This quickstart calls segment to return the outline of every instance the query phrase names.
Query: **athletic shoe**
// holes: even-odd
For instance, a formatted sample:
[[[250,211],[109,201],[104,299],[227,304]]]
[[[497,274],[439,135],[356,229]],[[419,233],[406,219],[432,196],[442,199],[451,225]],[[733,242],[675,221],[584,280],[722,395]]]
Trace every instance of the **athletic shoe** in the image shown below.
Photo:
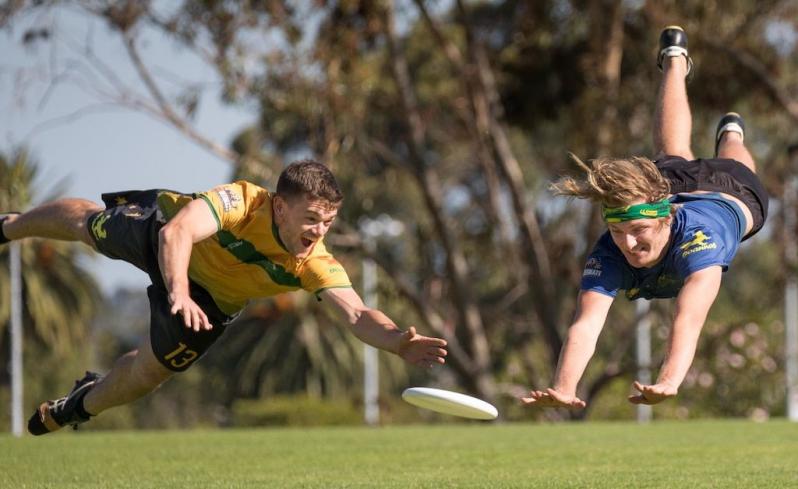
[[[33,435],[38,436],[56,431],[67,425],[71,425],[76,430],[78,425],[87,422],[90,418],[84,414],[78,413],[77,407],[85,396],[103,376],[96,373],[87,371],[85,377],[76,381],[74,387],[67,396],[42,403],[28,421],[28,431]]]
[[[720,120],[716,128],[715,141],[715,157],[717,157],[719,145],[721,139],[724,133],[729,132],[735,132],[740,134],[742,139],[744,139],[745,124],[741,116],[735,112],[727,112]]]
[[[687,62],[687,76],[692,72],[693,63],[688,51],[688,42],[687,35],[681,27],[677,26],[669,26],[662,30],[659,40],[659,51],[657,59],[657,66],[662,72],[663,68],[663,61],[665,57],[685,56]]]
[[[16,215],[20,213],[18,212],[9,212],[5,213],[0,213],[0,244],[4,244],[9,242],[10,241],[5,235],[2,230],[2,225],[7,218],[11,215]]]

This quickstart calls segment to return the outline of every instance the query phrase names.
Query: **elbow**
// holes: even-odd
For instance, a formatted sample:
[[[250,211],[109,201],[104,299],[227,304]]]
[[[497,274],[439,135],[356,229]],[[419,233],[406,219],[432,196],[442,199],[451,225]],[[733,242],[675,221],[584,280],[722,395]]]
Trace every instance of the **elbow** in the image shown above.
[[[168,223],[161,228],[158,233],[159,241],[162,245],[167,243],[174,242],[176,238],[180,233],[180,228],[174,223]]]

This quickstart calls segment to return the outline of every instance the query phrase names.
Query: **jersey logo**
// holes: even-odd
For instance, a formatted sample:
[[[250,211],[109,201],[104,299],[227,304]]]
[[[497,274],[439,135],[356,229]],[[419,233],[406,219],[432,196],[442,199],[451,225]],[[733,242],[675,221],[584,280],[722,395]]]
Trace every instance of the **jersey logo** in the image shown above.
[[[91,226],[91,230],[93,234],[97,240],[105,239],[107,237],[107,233],[104,227],[105,222],[112,216],[104,213],[95,218]]]
[[[594,257],[590,257],[587,261],[585,267],[583,271],[583,277],[593,276],[594,277],[600,277],[602,273],[602,265],[599,259]]]
[[[122,214],[127,217],[137,218],[143,216],[143,211],[139,205],[133,204],[129,204],[122,212]]]
[[[334,257],[331,256],[327,257],[320,257],[316,259],[325,262],[329,266],[328,273],[333,274],[338,273],[345,272],[345,270],[337,260]]]
[[[231,190],[229,189],[223,188],[217,191],[223,206],[223,211],[228,212],[232,209],[237,207],[239,202],[241,202],[241,197]]]
[[[704,233],[702,230],[698,230],[693,234],[693,239],[680,245],[680,249],[682,250],[682,256],[683,258],[691,254],[698,252],[717,248],[717,242],[709,242],[712,238]]]

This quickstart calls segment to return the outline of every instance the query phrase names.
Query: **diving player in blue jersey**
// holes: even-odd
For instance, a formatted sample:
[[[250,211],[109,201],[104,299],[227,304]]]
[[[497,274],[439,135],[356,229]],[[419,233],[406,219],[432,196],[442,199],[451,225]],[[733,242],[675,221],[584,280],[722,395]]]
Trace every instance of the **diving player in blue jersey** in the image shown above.
[[[661,32],[658,64],[663,73],[655,113],[654,142],[659,154],[654,162],[644,157],[595,159],[589,166],[577,160],[588,175],[581,181],[566,177],[551,185],[555,193],[588,199],[601,205],[608,231],[598,241],[587,260],[583,273],[575,318],[561,352],[552,387],[544,390],[533,390],[521,402],[544,407],[584,408],[586,404],[576,394],[578,384],[590,359],[614,298],[620,290],[631,300],[642,298],[676,298],[674,319],[663,365],[653,386],[634,382],[637,393],[628,399],[634,404],[655,404],[676,395],[693,360],[699,335],[720,286],[722,273],[728,268],[741,242],[760,230],[767,216],[768,197],[756,174],[753,158],[744,145],[744,123],[737,113],[727,113],[717,126],[715,158],[695,159],[690,146],[692,123],[685,81],[693,65],[687,50],[687,36],[680,27],[670,26]]]

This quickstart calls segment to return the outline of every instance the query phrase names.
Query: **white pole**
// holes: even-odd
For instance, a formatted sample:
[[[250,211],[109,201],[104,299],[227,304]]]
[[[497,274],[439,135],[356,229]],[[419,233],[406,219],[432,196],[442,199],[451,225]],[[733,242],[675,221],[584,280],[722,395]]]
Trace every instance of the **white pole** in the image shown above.
[[[365,422],[369,425],[377,425],[379,422],[379,406],[378,402],[379,392],[379,377],[378,350],[370,345],[364,344],[364,416]],[[376,265],[373,260],[366,258],[362,262],[363,272],[363,279],[364,301],[369,308],[378,308],[377,283],[377,272]],[[374,245],[367,244],[367,249]]]
[[[798,421],[798,280],[795,269],[798,264],[798,246],[796,246],[795,237],[797,219],[795,206],[798,200],[798,181],[797,177],[792,177],[785,186],[783,200],[785,241],[784,250],[787,273],[785,289],[784,321],[785,327],[785,360],[787,416],[789,420],[794,422]]]
[[[10,319],[11,325],[10,333],[11,341],[11,416],[12,432],[15,437],[21,437],[23,433],[23,422],[22,411],[23,401],[22,350],[22,303],[21,299],[22,291],[21,277],[20,250],[18,241],[12,241],[9,246],[10,290],[11,315]]]
[[[652,376],[651,373],[651,335],[650,301],[643,299],[636,300],[636,317],[637,321],[636,334],[636,357],[638,370],[637,375],[638,381],[644,384],[650,384]],[[637,407],[637,421],[640,423],[647,423],[651,421],[652,417],[652,408],[650,405],[640,404]]]

